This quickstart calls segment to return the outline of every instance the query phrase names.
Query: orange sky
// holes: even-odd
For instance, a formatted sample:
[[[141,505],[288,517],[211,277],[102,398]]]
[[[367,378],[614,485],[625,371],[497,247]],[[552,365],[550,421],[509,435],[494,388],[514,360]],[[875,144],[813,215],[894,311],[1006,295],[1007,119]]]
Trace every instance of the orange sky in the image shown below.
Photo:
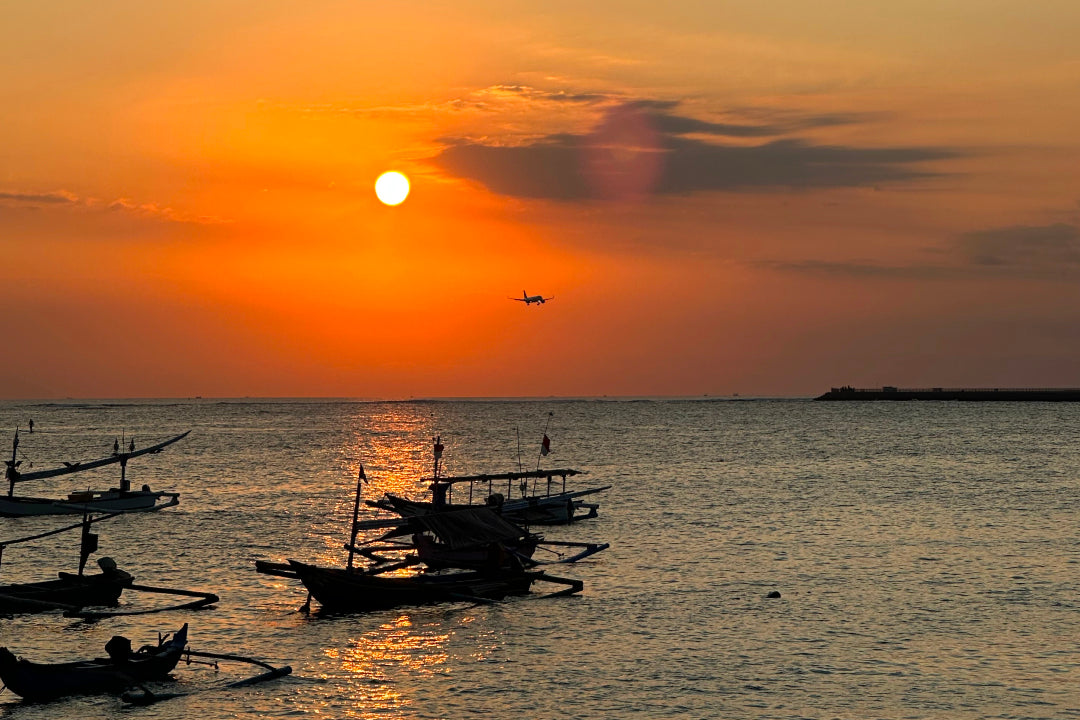
[[[104,2],[9,3],[0,8],[0,294],[7,349],[0,359],[0,397],[343,396],[813,395],[835,385],[1080,386],[1080,48],[1080,5],[1052,0],[1028,5],[992,0],[777,2],[400,3],[167,0],[158,3]],[[385,207],[373,196],[374,179],[391,168],[409,175],[413,191],[400,207]],[[508,301],[524,290],[557,298],[540,307]]]

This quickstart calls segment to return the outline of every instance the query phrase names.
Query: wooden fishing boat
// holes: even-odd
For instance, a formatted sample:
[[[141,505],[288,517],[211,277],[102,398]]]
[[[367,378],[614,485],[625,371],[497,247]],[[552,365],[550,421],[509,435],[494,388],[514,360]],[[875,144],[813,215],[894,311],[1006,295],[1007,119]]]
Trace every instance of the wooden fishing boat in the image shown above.
[[[132,585],[134,576],[118,568],[111,558],[102,558],[98,561],[102,571],[91,575],[60,572],[58,578],[54,580],[0,586],[0,614],[32,613],[53,610],[71,610],[91,606],[109,606],[116,605],[124,589]]]
[[[417,501],[387,492],[382,499],[366,501],[368,506],[387,510],[405,516],[416,516],[480,506],[492,507],[509,521],[524,525],[560,525],[597,517],[598,503],[586,503],[582,498],[611,489],[610,485],[576,491],[567,490],[567,478],[586,473],[573,469],[540,470],[540,459],[551,451],[546,427],[536,470],[516,472],[447,477],[440,474],[440,465],[444,447],[439,436],[434,439],[433,453],[434,465],[432,477],[421,479],[432,493],[430,501]],[[465,486],[458,494],[465,495],[464,502],[454,503],[452,497],[455,486]],[[519,498],[513,498],[516,482]],[[501,491],[505,481],[505,493]]]
[[[361,466],[356,488],[350,541],[345,546],[349,553],[345,569],[322,567],[289,559],[287,564],[256,560],[256,570],[261,573],[300,580],[322,607],[333,612],[355,612],[453,601],[492,602],[511,595],[527,594],[534,582],[541,580],[568,586],[550,596],[574,594],[584,589],[581,581],[551,576],[541,571],[526,570],[515,554],[499,541],[517,540],[534,549],[538,537],[511,525],[489,509],[476,509],[460,514],[441,513],[413,521],[397,519],[388,524],[364,525],[359,520],[362,490],[366,477]],[[362,527],[385,527],[394,529],[376,541],[411,532],[431,531],[441,554],[431,560],[435,565],[459,568],[473,561],[473,556],[462,554],[478,550],[484,554],[481,569],[455,570],[443,572],[413,571],[407,575],[388,575],[427,562],[412,554],[397,562],[389,562],[369,549],[357,546],[357,535]],[[357,553],[374,560],[374,564],[366,568],[354,567],[353,560]],[[397,551],[410,546],[393,546]]]
[[[74,695],[120,693],[129,688],[150,681],[164,680],[177,665],[187,644],[188,625],[184,624],[173,636],[159,639],[157,646],[144,646],[136,652],[131,652],[130,640],[117,635],[105,646],[110,657],[63,663],[38,663],[18,658],[5,647],[0,649],[0,679],[8,689],[28,701],[39,702]]]
[[[506,500],[507,496],[497,492],[484,495],[482,503],[460,503],[412,500],[387,492],[382,499],[366,502],[369,506],[395,512],[403,516],[412,516],[486,506],[493,508],[510,521],[527,525],[562,525],[598,517],[598,504],[583,502],[582,497],[610,489],[609,485],[572,492],[555,492],[548,494],[532,494],[521,498]],[[523,477],[546,477],[546,471],[538,473],[516,473],[440,478],[437,485],[449,487],[456,483],[467,482],[487,483],[502,480],[513,481]],[[434,491],[443,493],[442,497],[449,498],[450,493],[439,490]]]
[[[90,532],[93,524],[115,517],[123,513],[113,513],[94,517],[85,514],[81,522],[24,537],[0,541],[0,562],[4,549],[12,545],[38,540],[42,538],[81,529],[79,552],[78,573],[60,572],[57,580],[16,584],[0,585],[0,615],[62,610],[65,616],[93,619],[123,615],[146,614],[171,610],[200,608],[217,602],[219,598],[215,594],[201,591],[136,585],[129,573],[118,569],[115,561],[107,557],[97,560],[102,573],[94,575],[83,574],[89,555],[98,550],[98,534]],[[84,608],[116,605],[124,590],[197,598],[175,606],[144,609],[103,610],[89,610]]]
[[[126,471],[128,461],[139,456],[159,453],[166,447],[186,437],[189,431],[142,449],[136,449],[133,440],[125,450],[116,442],[113,454],[100,459],[82,462],[65,462],[62,467],[24,473],[19,471],[22,461],[18,459],[19,434],[16,430],[11,460],[5,462],[9,491],[7,496],[0,496],[0,516],[11,517],[69,514],[155,511],[178,504],[179,493],[152,490],[147,484],[140,489],[132,489]],[[88,490],[71,492],[66,498],[53,498],[29,496],[18,496],[14,494],[16,483],[45,479],[93,469],[119,463],[121,470],[119,487],[106,490]]]

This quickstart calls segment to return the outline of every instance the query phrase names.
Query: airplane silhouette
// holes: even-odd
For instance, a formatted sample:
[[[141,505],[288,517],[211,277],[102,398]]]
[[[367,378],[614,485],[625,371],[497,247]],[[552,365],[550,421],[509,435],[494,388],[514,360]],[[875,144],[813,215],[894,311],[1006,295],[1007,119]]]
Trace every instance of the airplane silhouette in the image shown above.
[[[526,305],[534,303],[543,304],[549,300],[554,299],[554,295],[546,298],[540,295],[532,296],[528,296],[526,291],[523,291],[523,298],[508,298],[510,299],[526,303]]]

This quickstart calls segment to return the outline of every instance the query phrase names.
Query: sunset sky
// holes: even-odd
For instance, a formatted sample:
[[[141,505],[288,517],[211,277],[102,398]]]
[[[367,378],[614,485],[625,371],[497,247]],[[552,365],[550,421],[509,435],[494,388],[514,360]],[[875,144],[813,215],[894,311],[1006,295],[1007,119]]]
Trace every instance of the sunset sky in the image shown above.
[[[75,1],[0,3],[0,327],[7,342],[0,360],[0,398],[320,396],[376,398],[487,396],[815,395],[835,385],[1080,387],[1080,4],[1072,0],[878,0],[643,2],[279,2],[271,0]],[[389,169],[409,176],[412,193],[397,207],[378,202],[374,180]],[[524,291],[556,297],[541,307],[511,301]]]

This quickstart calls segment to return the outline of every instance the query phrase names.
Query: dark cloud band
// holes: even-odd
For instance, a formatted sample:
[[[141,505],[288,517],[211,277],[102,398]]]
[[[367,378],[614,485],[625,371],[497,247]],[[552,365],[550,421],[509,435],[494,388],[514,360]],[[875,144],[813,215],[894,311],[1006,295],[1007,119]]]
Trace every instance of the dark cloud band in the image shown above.
[[[934,177],[937,173],[917,167],[921,163],[952,158],[960,153],[951,149],[918,147],[872,148],[814,144],[799,138],[778,139],[753,145],[718,142],[719,138],[775,137],[791,130],[844,122],[844,116],[829,115],[780,123],[742,124],[713,123],[671,113],[672,105],[636,101],[612,109],[592,134],[553,134],[521,146],[494,145],[459,139],[445,139],[446,146],[433,161],[448,173],[478,181],[496,193],[519,197],[569,201],[634,194],[686,194],[705,191],[763,191],[809,188],[856,187]]]

